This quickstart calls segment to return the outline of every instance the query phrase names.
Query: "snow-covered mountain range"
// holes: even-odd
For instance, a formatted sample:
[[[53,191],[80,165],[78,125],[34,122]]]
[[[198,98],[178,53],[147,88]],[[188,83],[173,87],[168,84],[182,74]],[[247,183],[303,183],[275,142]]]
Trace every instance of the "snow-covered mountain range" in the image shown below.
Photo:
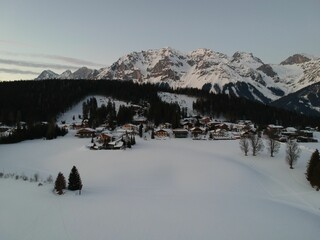
[[[139,83],[150,83],[177,88],[184,88],[189,87],[207,90],[216,93],[224,93],[243,97],[265,103],[269,103],[320,81],[320,59],[304,54],[296,54],[288,58],[279,64],[267,64],[257,57],[250,53],[242,52],[236,52],[231,56],[208,49],[198,49],[186,54],[168,47],[162,49],[133,52],[120,58],[110,66],[97,70],[82,68],[73,73],[67,71],[59,75],[55,74],[50,71],[44,71],[37,79],[88,79],[101,80],[106,79],[129,80]]]
[[[59,79],[94,79],[99,73],[99,71],[94,69],[90,69],[86,67],[81,67],[83,68],[80,68],[74,72],[73,73],[69,70],[64,71],[61,75],[57,74],[50,70],[45,70],[34,80],[40,80]]]

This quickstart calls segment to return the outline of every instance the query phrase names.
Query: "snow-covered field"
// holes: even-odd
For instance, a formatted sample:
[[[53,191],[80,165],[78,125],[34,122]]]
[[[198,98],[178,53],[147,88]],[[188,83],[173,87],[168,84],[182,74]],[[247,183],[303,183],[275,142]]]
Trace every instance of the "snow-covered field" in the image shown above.
[[[51,141],[37,140],[8,145],[0,145],[0,172],[31,177],[38,173],[43,182],[50,174],[55,179],[60,170],[67,179],[71,169],[75,165],[78,169],[84,185],[82,195],[68,191],[63,196],[57,196],[52,192],[53,184],[46,183],[40,187],[38,183],[7,178],[0,178],[0,240],[41,240],[72,239],[83,240],[92,239],[135,240],[239,239],[291,239],[318,239],[320,231],[320,193],[311,188],[305,177],[306,166],[311,154],[319,145],[318,143],[303,144],[301,156],[294,170],[290,170],[285,161],[285,144],[275,158],[270,158],[266,151],[255,157],[244,157],[240,150],[238,141],[196,141],[189,139],[148,140],[137,139],[137,144],[131,149],[115,151],[93,151],[86,148],[91,139],[77,139],[73,130],[67,135]],[[58,119],[71,123],[73,115],[81,114],[82,101]],[[187,106],[192,106],[192,98],[182,99],[172,95],[162,96],[169,101],[176,99]],[[96,96],[99,104],[106,103],[107,98]],[[116,107],[124,103],[117,100]],[[315,136],[320,140],[320,133]]]
[[[306,145],[294,170],[290,170],[285,162],[284,144],[275,158],[270,158],[266,151],[256,157],[244,157],[239,148],[238,141],[194,141],[190,139],[144,140],[137,138],[137,144],[131,149],[116,151],[91,151],[85,147],[91,139],[79,139],[74,137],[74,132],[70,132],[67,136],[50,141],[36,140],[9,145],[0,145],[0,172],[22,174],[30,176],[37,172],[43,180],[51,174],[56,177],[59,171],[63,172],[67,179],[73,165],[77,166],[84,185],[82,196],[73,191],[57,197],[52,191],[53,184],[45,184],[39,187],[34,183],[11,179],[0,178],[0,213],[0,239],[7,240],[15,239],[38,240],[75,239],[79,240],[96,239],[109,239],[152,240],[159,239],[182,240],[191,239],[291,239],[318,239],[320,231],[320,193],[310,187],[304,176],[307,162],[315,145]]]

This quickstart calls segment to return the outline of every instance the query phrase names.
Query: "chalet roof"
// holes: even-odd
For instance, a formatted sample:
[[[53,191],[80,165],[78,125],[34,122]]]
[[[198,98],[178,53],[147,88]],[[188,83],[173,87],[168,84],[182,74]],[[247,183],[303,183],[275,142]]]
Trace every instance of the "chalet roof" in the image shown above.
[[[189,130],[193,131],[205,131],[205,128],[199,127],[194,127]]]
[[[170,129],[165,128],[161,128],[159,129],[155,129],[155,131],[153,132],[158,133],[162,133],[160,132],[164,133],[167,133],[168,135],[172,134],[172,130]]]
[[[165,132],[169,133],[170,130],[166,129],[156,129],[155,132]]]
[[[94,129],[90,128],[82,128],[78,130],[78,133],[95,133],[96,131]]]
[[[110,133],[102,133],[101,132],[100,137],[107,137],[105,136],[112,138],[113,135]]]
[[[175,129],[171,130],[175,133],[176,132],[182,132],[186,133],[190,132],[186,129],[180,128],[179,129]]]
[[[292,127],[287,127],[285,130],[288,132],[295,132],[298,130],[296,128]]]

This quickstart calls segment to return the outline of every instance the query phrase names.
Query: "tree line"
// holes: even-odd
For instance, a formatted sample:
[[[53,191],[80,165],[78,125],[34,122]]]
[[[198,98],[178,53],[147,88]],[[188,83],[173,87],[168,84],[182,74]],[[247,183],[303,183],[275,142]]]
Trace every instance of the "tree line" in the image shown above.
[[[249,119],[258,124],[266,124],[273,123],[286,126],[289,125],[299,126],[304,125],[310,125],[315,126],[319,125],[319,118],[312,117],[281,109],[245,99],[223,94],[213,94],[202,90],[194,89],[179,89],[175,90],[154,85],[148,84],[136,84],[131,81],[101,80],[102,81],[82,80],[45,80],[40,81],[24,81],[0,82],[0,122],[10,125],[14,125],[20,121],[24,121],[28,124],[43,121],[52,121],[52,119],[56,119],[58,115],[66,111],[86,97],[90,95],[99,95],[106,96],[126,102],[131,102],[135,104],[147,101],[150,105],[150,109],[147,115],[148,119],[157,123],[164,122],[168,122],[176,126],[183,112],[176,103],[166,103],[162,102],[157,93],[162,90],[198,97],[197,101],[193,106],[199,113],[209,115],[216,117],[222,116],[231,121],[242,119]]]

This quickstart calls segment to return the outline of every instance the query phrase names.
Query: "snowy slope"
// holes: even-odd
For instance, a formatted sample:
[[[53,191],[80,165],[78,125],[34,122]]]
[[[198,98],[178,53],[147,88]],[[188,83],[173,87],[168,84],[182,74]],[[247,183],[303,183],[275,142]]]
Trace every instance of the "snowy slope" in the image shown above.
[[[196,114],[193,109],[193,103],[196,102],[197,98],[195,97],[191,97],[186,95],[169,93],[167,92],[159,92],[158,94],[162,101],[169,103],[176,103],[180,106],[181,110],[183,108],[187,110],[188,115],[191,115]]]
[[[115,107],[117,112],[119,109],[120,105],[127,106],[128,106],[128,103],[118,100],[113,99],[103,96],[98,95],[94,95],[92,96],[88,96],[81,101],[66,112],[61,114],[60,115],[57,119],[57,123],[62,123],[60,122],[65,121],[66,124],[77,123],[82,123],[82,119],[78,116],[81,115],[82,117],[82,110],[83,102],[85,102],[89,99],[93,97],[96,98],[98,107],[100,107],[104,104],[106,107],[107,105],[109,100],[115,103]],[[73,120],[73,115],[75,118],[75,120]]]

